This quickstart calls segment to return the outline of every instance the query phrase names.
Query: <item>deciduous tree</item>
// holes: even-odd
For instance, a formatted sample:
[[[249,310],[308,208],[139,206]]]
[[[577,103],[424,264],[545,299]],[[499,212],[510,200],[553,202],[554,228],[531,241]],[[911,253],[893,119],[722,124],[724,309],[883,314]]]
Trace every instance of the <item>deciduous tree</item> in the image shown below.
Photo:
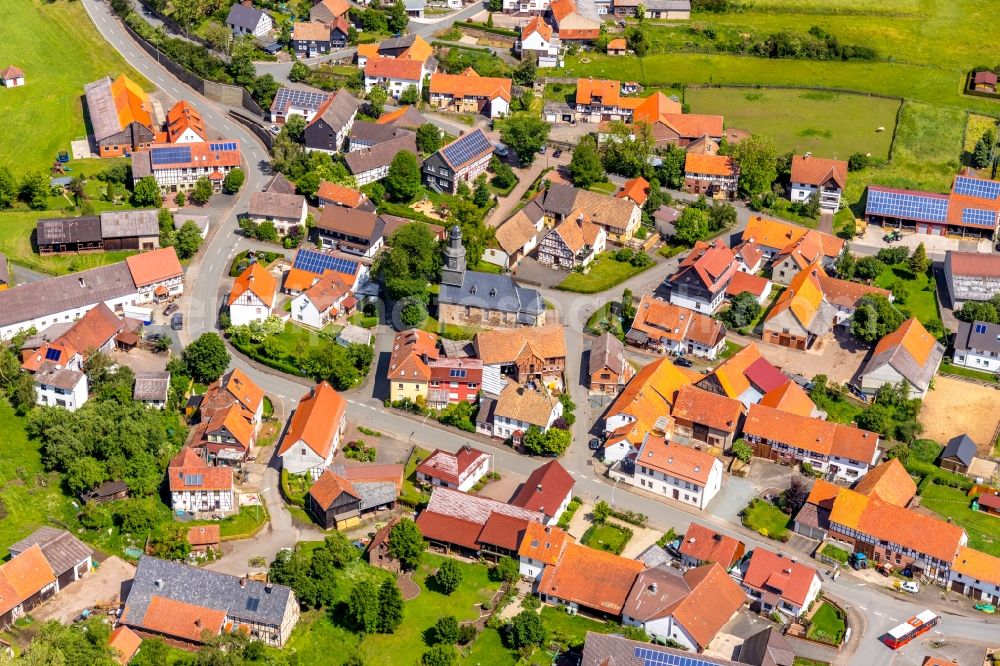
[[[210,383],[216,380],[224,373],[230,362],[230,355],[221,339],[214,333],[203,333],[199,338],[185,348],[182,354],[182,358],[188,370],[188,374],[196,381],[203,383]]]
[[[225,193],[230,195],[238,192],[241,188],[245,179],[245,174],[241,168],[237,167],[231,170],[225,175],[222,186]]]
[[[409,202],[421,189],[421,173],[415,156],[407,151],[401,151],[395,155],[390,165],[384,184],[388,196],[391,200],[399,202]]]
[[[201,176],[195,183],[194,187],[191,191],[190,198],[192,202],[200,206],[207,204],[213,193],[213,187],[210,179],[206,176]]]
[[[417,148],[425,155],[429,155],[437,151],[441,146],[442,142],[441,133],[438,127],[433,124],[428,122],[423,124],[418,127],[416,135]]]
[[[461,583],[463,575],[461,570],[454,560],[448,559],[443,562],[434,576],[434,586],[441,592],[446,595],[450,595],[458,588]]]
[[[777,151],[773,142],[770,138],[757,134],[753,134],[734,146],[732,150],[733,156],[740,168],[739,183],[740,190],[749,195],[758,195],[770,191],[772,184],[777,178]]]
[[[575,148],[568,168],[571,182],[577,187],[586,188],[594,183],[602,182],[607,179],[598,151],[596,141],[593,136],[588,134],[582,138]]]
[[[550,125],[539,117],[528,114],[517,114],[499,123],[502,141],[514,151],[522,166],[531,166],[538,152],[548,139]]]
[[[424,549],[424,542],[422,534],[414,521],[408,518],[402,518],[389,532],[389,551],[394,558],[398,559],[404,568],[410,570],[414,569],[419,565]]]

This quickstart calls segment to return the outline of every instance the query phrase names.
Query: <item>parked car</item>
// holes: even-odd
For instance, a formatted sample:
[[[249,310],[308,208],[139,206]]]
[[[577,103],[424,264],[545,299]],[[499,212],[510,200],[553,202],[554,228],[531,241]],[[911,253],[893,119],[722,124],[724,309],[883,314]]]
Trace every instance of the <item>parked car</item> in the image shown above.
[[[499,157],[504,158],[508,156],[509,152],[506,146],[502,143],[496,143],[494,146],[494,151]]]
[[[146,341],[153,343],[156,343],[167,338],[166,334],[157,333],[151,334],[145,337]]]
[[[596,437],[590,439],[588,446],[589,450],[594,451],[598,450],[601,446],[601,440]]]
[[[547,151],[547,147],[548,146],[544,145],[538,150],[538,154],[543,155],[545,155]]]
[[[180,312],[173,315],[171,322],[171,329],[174,330],[178,330],[178,331],[183,329],[183,316]]]
[[[693,363],[689,360],[682,356],[674,359],[674,364],[682,367],[689,368],[693,366]]]
[[[275,134],[276,135],[280,134],[281,128],[277,125],[271,125],[269,129],[271,133]]]
[[[561,157],[562,153],[561,149],[557,149],[553,152],[552,156],[553,158],[557,158]]]
[[[164,309],[163,313],[165,316],[169,316],[176,312],[180,308],[176,303],[171,303]]]
[[[914,581],[905,581],[900,586],[900,590],[914,594],[919,593],[919,584]]]

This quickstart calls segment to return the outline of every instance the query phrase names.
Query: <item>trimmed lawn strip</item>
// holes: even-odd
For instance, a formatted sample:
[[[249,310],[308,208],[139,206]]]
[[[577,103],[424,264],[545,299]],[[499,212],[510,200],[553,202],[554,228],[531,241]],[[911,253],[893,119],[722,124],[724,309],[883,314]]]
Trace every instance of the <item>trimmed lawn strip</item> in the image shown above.
[[[560,290],[581,293],[597,293],[610,288],[654,266],[656,262],[652,262],[646,266],[638,267],[626,262],[619,262],[607,253],[595,259],[590,265],[588,274],[571,272],[556,288]]]
[[[730,340],[726,340],[723,351],[717,355],[716,360],[721,362],[722,361],[728,359],[744,348],[744,346]]]
[[[921,504],[946,519],[950,519],[965,529],[969,536],[969,547],[1000,557],[1000,518],[971,509],[971,498],[960,490],[946,486],[930,483],[921,492]]]
[[[517,661],[515,654],[504,646],[499,632],[495,629],[485,628],[476,639],[468,653],[457,662],[463,666],[480,666],[484,665],[495,666],[513,666]]]
[[[793,662],[793,666],[830,666],[830,662],[825,662],[796,656]]]
[[[962,366],[954,365],[946,359],[941,364],[939,370],[942,374],[954,375],[968,378],[996,385],[1000,382],[996,373],[985,372]]]
[[[744,525],[762,535],[777,540],[781,540],[782,536],[788,536],[788,525],[791,519],[774,504],[760,499],[753,499],[741,516]]]
[[[400,495],[400,500],[403,504],[414,507],[429,501],[429,494],[421,492],[417,489],[415,484],[416,480],[415,473],[416,467],[432,453],[431,451],[415,446],[406,463],[404,470],[404,478],[402,491]]]
[[[887,266],[875,280],[877,286],[888,289],[894,293],[896,297],[894,303],[901,308],[905,308],[922,323],[926,326],[930,323],[930,332],[937,337],[944,330],[938,313],[936,297],[936,287],[934,279],[927,274],[915,275],[903,264]],[[900,286],[905,293],[901,293]]]
[[[843,564],[848,564],[849,553],[843,549],[828,543],[820,552],[824,555],[840,562]]]
[[[560,608],[544,605],[541,610],[540,616],[552,639],[565,644],[571,648],[582,645],[588,631],[602,634],[611,633],[617,629],[617,625],[606,623],[579,615],[570,615]]]
[[[842,642],[846,627],[844,620],[838,615],[838,611],[829,603],[823,602],[812,616],[810,625],[807,631],[808,638],[836,646]]]
[[[818,408],[826,412],[828,421],[845,424],[854,423],[858,416],[865,411],[864,407],[845,395],[828,389],[826,396],[820,397],[810,396]]]
[[[582,537],[581,543],[595,549],[620,554],[632,536],[631,532],[615,525],[605,523],[592,525]]]

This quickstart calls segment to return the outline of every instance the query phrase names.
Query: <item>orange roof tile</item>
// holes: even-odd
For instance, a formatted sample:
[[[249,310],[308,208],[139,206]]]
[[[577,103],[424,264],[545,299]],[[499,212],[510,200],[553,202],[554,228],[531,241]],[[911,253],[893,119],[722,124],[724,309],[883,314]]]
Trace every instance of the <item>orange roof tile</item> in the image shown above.
[[[140,647],[142,640],[139,636],[128,627],[124,625],[120,625],[111,632],[109,639],[109,646],[115,653],[115,658],[121,666],[126,666],[136,654]]]
[[[215,524],[194,526],[189,529],[187,533],[187,539],[190,545],[195,546],[220,544],[221,538],[220,524]]]
[[[687,153],[685,159],[685,173],[703,174],[721,176],[730,176],[734,175],[736,167],[735,163],[731,157],[726,156],[691,153]]]
[[[198,111],[185,100],[180,100],[168,111],[166,124],[169,143],[174,143],[188,128],[204,140],[208,140],[203,119]]]
[[[552,15],[557,24],[567,16],[575,12],[576,10],[576,6],[573,0],[553,0],[550,4],[549,8]]]
[[[635,421],[624,434],[630,443],[637,444],[641,442],[646,434],[651,432],[658,419],[668,415],[676,393],[681,386],[691,384],[701,377],[699,373],[674,365],[669,358],[664,357],[656,360],[642,368],[627,385],[605,414],[611,416],[623,414],[631,416]]]
[[[529,521],[524,536],[518,549],[518,555],[539,561],[546,565],[553,565],[559,560],[567,543],[572,542],[568,534],[560,528],[555,526],[545,526],[540,523]]]
[[[278,284],[277,279],[273,276],[262,266],[256,262],[251,264],[237,277],[231,290],[227,304],[231,306],[243,295],[248,292],[252,293],[258,298],[269,308],[273,306]]]
[[[430,78],[430,94],[450,95],[456,98],[473,97],[491,99],[500,98],[510,101],[511,95],[512,80],[504,78],[483,77],[478,74],[470,67],[460,74],[433,73]]]
[[[663,436],[648,434],[639,452],[636,463],[646,467],[661,471],[672,476],[704,486],[708,482],[711,471],[717,459],[709,453],[673,442],[666,441]]]
[[[766,406],[785,412],[805,417],[811,416],[816,410],[816,406],[807,393],[796,383],[790,380],[786,384],[765,394],[759,403]]]
[[[757,298],[761,297],[770,282],[769,280],[763,277],[741,271],[737,271],[733,275],[726,289],[727,296],[732,297],[736,296],[744,292],[750,293]]]
[[[487,365],[514,362],[527,348],[541,358],[566,358],[565,327],[560,324],[550,324],[545,326],[530,328],[484,330],[476,334],[473,344],[479,358]]]
[[[706,391],[689,385],[679,387],[671,414],[676,419],[681,419],[708,426],[710,428],[730,433],[734,433],[739,426],[740,418],[744,411],[743,404],[738,400]]]
[[[692,590],[671,610],[673,616],[702,649],[708,646],[722,628],[743,605],[746,598],[745,592],[726,572],[717,562],[688,570],[683,576]]]
[[[705,137],[721,137],[724,132],[724,117],[717,115],[695,114],[683,114],[679,112],[673,113],[660,113],[658,121],[675,131],[680,137],[691,139]]]
[[[626,50],[627,46],[626,40],[623,38],[617,38],[609,41],[607,45],[607,51],[622,51]]]
[[[58,340],[51,343],[44,345],[36,350],[22,350],[22,369],[28,372],[36,372],[47,362],[51,361],[58,365],[65,367],[78,352],[75,348]]]
[[[356,498],[360,497],[349,481],[327,469],[326,469],[310,488],[309,494],[321,509],[327,510],[336,499],[345,493]]]
[[[919,365],[924,365],[936,345],[937,341],[914,316],[906,321],[892,333],[883,337],[877,344],[872,354],[873,358],[895,347],[902,346]]]
[[[364,195],[358,190],[324,180],[321,182],[316,194],[318,199],[327,200],[352,208],[357,207],[364,199]]]
[[[576,40],[589,40],[596,39],[600,34],[599,26],[598,28],[577,29],[561,28],[559,32],[560,39],[565,42]]]
[[[285,274],[284,283],[284,290],[291,291],[304,292],[320,277],[314,273],[300,269],[292,268]]]
[[[875,286],[836,278],[821,273],[817,277],[821,288],[827,300],[833,304],[854,309],[861,298],[867,295],[880,295],[888,298],[892,292]]]
[[[786,599],[796,605],[804,605],[810,588],[817,575],[816,570],[812,567],[783,555],[758,547],[753,550],[743,581],[745,585],[760,590],[768,588],[780,594],[781,598]]]
[[[264,394],[263,390],[246,375],[243,371],[235,367],[225,379],[225,389],[245,408],[251,412],[255,415],[263,400]]]
[[[854,488],[856,492],[875,498],[887,503],[902,507],[908,506],[917,493],[917,485],[898,459],[891,459],[869,470],[857,483]]]
[[[727,396],[733,398],[737,398],[750,387],[750,382],[746,375],[748,368],[755,363],[763,358],[756,343],[751,343],[718,366],[709,376],[715,378]]]
[[[761,246],[783,250],[791,244],[796,243],[811,230],[797,225],[768,219],[758,216],[752,216],[741,236],[742,241],[751,240]],[[817,235],[821,242],[825,256],[832,259],[837,257],[842,252],[844,245],[844,240],[828,234],[812,230]]]
[[[300,442],[305,444],[324,460],[330,455],[334,438],[339,429],[346,410],[346,400],[324,380],[307,394],[300,399],[298,406],[290,421],[278,451],[279,456],[284,455],[295,445]]]
[[[417,329],[410,329],[396,334],[391,352],[387,377],[393,381],[407,380],[421,382],[429,381],[431,374],[430,369],[422,358],[426,356],[430,359],[438,359],[437,336]]]
[[[657,341],[665,340],[678,341],[689,339],[714,347],[725,334],[725,327],[718,321],[706,315],[655,298],[646,293],[642,298],[636,310],[636,314],[630,330],[638,330]]]
[[[149,96],[141,87],[123,74],[112,82],[111,91],[121,127],[124,128],[132,122],[136,122],[149,128],[153,127],[151,111],[152,107]]]
[[[339,301],[343,301],[345,296],[350,293],[350,289],[344,282],[340,274],[327,270],[317,282],[306,291],[304,295],[314,306],[321,313],[331,309]]]
[[[808,328],[819,311],[824,299],[823,293],[818,280],[818,272],[823,270],[817,264],[799,271],[793,278],[788,287],[780,296],[771,311],[766,317],[766,321],[770,321],[786,311],[790,310],[796,319],[803,327]]]
[[[617,106],[621,100],[621,86],[620,81],[598,79],[582,78],[577,81],[576,104],[589,105],[594,102],[593,98],[600,98],[600,103],[604,106]],[[550,6],[554,11],[557,0]]]
[[[365,76],[407,81],[419,82],[423,74],[423,62],[415,60],[408,60],[380,57],[368,58],[365,68]]]
[[[807,503],[823,507],[828,509],[832,508],[833,501],[837,498],[842,487],[821,479],[816,479],[813,484],[807,499]]]
[[[618,198],[629,198],[639,206],[643,206],[648,197],[650,188],[650,183],[644,178],[640,176],[626,181],[619,192],[615,196]]]
[[[56,576],[38,544],[33,545],[0,566],[0,616],[5,614],[49,585],[56,581]]]
[[[168,486],[171,491],[200,490],[212,491],[217,490],[231,490],[233,486],[233,476],[231,468],[224,466],[209,466],[191,447],[185,447],[170,462],[168,468]]]
[[[875,455],[879,438],[877,434],[854,427],[813,418],[800,416],[756,403],[750,407],[743,429],[745,435],[784,444],[815,453],[844,457],[863,463],[870,463]]]
[[[552,28],[546,23],[542,17],[536,16],[523,27],[521,33],[521,37],[522,41],[532,34],[537,32],[547,43],[552,40]]]
[[[323,5],[334,17],[341,17],[347,14],[351,6],[348,0],[321,0],[318,4]]]
[[[379,49],[379,45],[376,43],[367,43],[365,44],[359,44],[357,48],[357,54],[359,58],[365,58],[369,59],[378,57]]]
[[[292,35],[292,40],[315,41],[330,42],[330,27],[323,23],[316,21],[301,21],[293,24]]]
[[[657,91],[640,102],[635,108],[633,114],[633,120],[636,122],[643,122],[654,123],[658,121],[667,114],[673,114],[678,115],[682,113],[682,105],[678,102],[669,98],[661,92]]]
[[[141,288],[162,281],[183,276],[183,272],[174,247],[167,247],[130,256],[126,258],[126,263],[136,286]]]
[[[682,554],[704,563],[714,562],[720,564],[725,570],[733,565],[742,552],[742,542],[732,537],[724,535],[698,523],[692,522],[684,535],[679,551]]]
[[[619,615],[636,577],[645,568],[641,562],[624,558],[609,552],[594,549],[568,541],[562,557],[556,565],[545,567],[538,585],[538,593],[574,602],[589,608],[613,615]]]
[[[416,35],[411,46],[401,53],[397,58],[404,59],[415,60],[424,63],[433,53],[433,47],[423,38],[419,35]]]
[[[952,565],[952,570],[975,579],[995,584],[1000,586],[1000,558],[988,554],[962,545]]]
[[[226,612],[171,599],[157,595],[153,595],[144,614],[141,627],[147,630],[173,637],[201,643],[205,631],[214,636],[221,632],[226,616]],[[127,604],[122,622],[127,622],[125,615],[128,609]]]
[[[817,186],[825,183],[832,179],[841,189],[845,187],[848,170],[848,165],[846,161],[808,156],[795,155],[792,159],[790,178],[791,182]]]

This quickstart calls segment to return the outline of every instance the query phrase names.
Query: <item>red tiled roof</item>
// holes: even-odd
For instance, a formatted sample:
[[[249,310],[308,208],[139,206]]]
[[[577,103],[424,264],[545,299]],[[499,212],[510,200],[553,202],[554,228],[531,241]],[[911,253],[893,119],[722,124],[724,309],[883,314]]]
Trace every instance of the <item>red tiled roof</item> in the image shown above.
[[[142,287],[159,282],[183,276],[183,272],[174,248],[167,247],[126,257],[126,263],[136,287]]]
[[[691,153],[687,153],[685,160],[685,173],[701,174],[721,176],[734,176],[736,165],[731,157],[726,156]]]
[[[349,481],[327,469],[325,469],[317,481],[309,488],[309,494],[321,509],[327,510],[340,495],[345,493],[355,498],[359,497],[353,486]]]
[[[716,635],[742,606],[746,598],[744,591],[726,572],[719,564],[714,563],[688,570],[682,577],[692,590],[672,611],[673,617],[695,640],[701,649],[706,648]]]
[[[577,81],[576,104],[590,105],[595,97],[600,98],[602,106],[615,106],[619,104],[621,87],[620,81],[599,79],[582,78]],[[560,0],[557,0],[550,6],[555,13],[556,4]],[[559,37],[564,38],[561,32]]]
[[[712,469],[718,459],[706,452],[702,451],[673,442],[666,441],[664,437],[650,434],[646,438],[639,452],[636,463],[646,467],[660,471],[680,479],[693,482],[703,486],[707,484]]]
[[[542,562],[546,565],[553,565],[559,560],[567,543],[573,542],[570,536],[561,528],[554,526],[544,526],[540,523],[529,521],[524,535],[518,550],[518,555]]]
[[[215,524],[195,526],[190,528],[187,533],[187,540],[191,546],[212,545],[220,543],[221,539],[220,524]]]
[[[700,524],[692,522],[684,536],[679,551],[682,554],[704,563],[715,562],[727,569],[734,564],[742,552],[743,543],[734,538],[717,532]]]
[[[743,581],[745,585],[758,590],[768,590],[778,593],[782,598],[798,606],[804,606],[809,590],[818,573],[814,568],[803,563],[759,547],[753,550]]]
[[[144,629],[169,636],[195,642],[202,642],[203,632],[208,631],[211,636],[219,634],[222,629],[226,616],[226,612],[171,599],[154,594],[149,603],[140,626]],[[127,605],[121,621],[128,622],[125,618],[128,609]]]
[[[558,461],[552,460],[534,470],[509,502],[513,505],[542,513],[551,518],[559,508],[566,497],[570,494],[575,483],[572,477]]]
[[[870,463],[874,457],[879,439],[878,434],[850,426],[798,415],[756,403],[750,407],[743,429],[744,435],[781,443],[815,453],[838,456],[864,463]]]
[[[672,284],[681,284],[689,280],[692,272],[696,275],[703,285],[713,293],[717,293],[731,278],[739,269],[739,263],[735,257],[735,253],[721,241],[714,241],[710,244],[699,240],[679,264],[678,269],[669,279]]]
[[[482,77],[470,67],[460,74],[433,73],[430,78],[430,91],[432,95],[437,94],[450,95],[456,98],[471,97],[477,97],[491,99],[501,98],[510,101],[512,80],[504,78]]]
[[[917,493],[917,485],[898,459],[893,458],[869,470],[855,485],[854,490],[860,493],[900,507],[906,507],[913,499]]]
[[[792,159],[790,178],[791,182],[817,186],[823,184],[832,179],[841,188],[845,188],[848,166],[846,161],[808,156],[795,155]]]
[[[782,386],[767,392],[760,401],[759,404],[803,417],[810,417],[816,409],[816,405],[802,388],[793,381],[789,380]]]
[[[626,181],[619,192],[615,196],[618,198],[629,198],[638,205],[642,206],[648,198],[650,187],[650,183],[640,176]]]
[[[552,28],[546,23],[542,17],[536,16],[523,27],[521,33],[521,37],[522,41],[532,34],[536,32],[547,42],[551,41],[552,37]]]
[[[526,519],[509,516],[499,513],[493,513],[487,520],[477,539],[479,543],[492,545],[512,551],[517,551],[520,542],[530,522]]]
[[[738,271],[733,276],[726,288],[726,295],[730,297],[734,297],[743,292],[748,292],[759,299],[771,281],[763,277]]]
[[[0,566],[0,615],[4,615],[23,602],[39,592],[48,585],[56,582],[56,577],[39,544],[36,543]]]
[[[1000,255],[990,253],[964,252],[949,251],[947,256],[950,260],[952,273],[956,275],[982,277],[1000,277]]]
[[[645,568],[641,562],[621,557],[611,553],[568,542],[561,558],[555,566],[546,566],[538,584],[538,593],[577,603],[588,608],[613,615],[620,614],[637,575]]]
[[[489,461],[490,454],[471,447],[472,446],[463,447],[455,454],[441,449],[437,449],[416,467],[416,472],[431,478],[439,479],[454,485],[458,485],[466,474],[469,469],[479,464],[484,459]]]
[[[376,57],[368,60],[365,67],[365,76],[399,80],[419,82],[423,73],[423,63],[418,60],[412,60]]]
[[[269,308],[273,305],[278,285],[277,279],[273,276],[262,266],[255,262],[246,268],[236,279],[230,292],[228,305],[232,306],[241,296],[248,292],[252,293],[258,298]]]
[[[115,658],[121,666],[126,666],[136,654],[141,644],[142,640],[139,636],[128,627],[124,625],[120,625],[111,632],[109,639],[109,646],[115,654]]]
[[[297,409],[291,419],[278,451],[279,457],[285,454],[297,443],[302,442],[324,460],[330,455],[334,439],[346,412],[347,401],[324,380],[300,399]]]
[[[191,447],[185,447],[171,461],[168,468],[168,485],[171,492],[196,491],[202,490],[209,491],[220,490],[231,491],[233,486],[233,475],[231,467],[221,466],[209,466]]]
[[[174,143],[188,128],[203,140],[207,140],[207,135],[202,117],[198,111],[184,99],[175,104],[168,113],[166,124],[169,143]]]
[[[484,525],[475,522],[431,511],[424,509],[416,519],[416,523],[425,539],[457,545],[474,550],[479,550],[478,537]]]
[[[364,195],[357,190],[341,185],[329,182],[324,180],[320,184],[317,194],[318,199],[331,201],[352,208],[357,207],[364,199]]]
[[[671,414],[676,419],[682,419],[705,425],[713,429],[730,433],[734,433],[738,427],[740,418],[744,411],[743,404],[738,400],[703,390],[694,386],[686,385],[679,388]]]

